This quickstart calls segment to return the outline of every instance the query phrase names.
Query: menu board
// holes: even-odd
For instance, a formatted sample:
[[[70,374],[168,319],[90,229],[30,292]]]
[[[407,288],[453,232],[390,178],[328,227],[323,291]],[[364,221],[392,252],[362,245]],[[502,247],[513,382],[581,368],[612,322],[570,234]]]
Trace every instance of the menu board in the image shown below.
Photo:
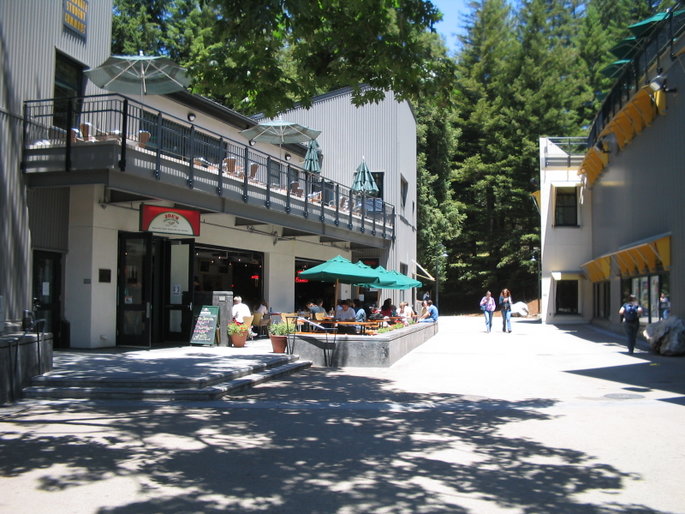
[[[219,306],[215,306],[203,305],[196,322],[190,342],[190,344],[209,345],[215,344],[216,332],[217,324],[219,316]]]

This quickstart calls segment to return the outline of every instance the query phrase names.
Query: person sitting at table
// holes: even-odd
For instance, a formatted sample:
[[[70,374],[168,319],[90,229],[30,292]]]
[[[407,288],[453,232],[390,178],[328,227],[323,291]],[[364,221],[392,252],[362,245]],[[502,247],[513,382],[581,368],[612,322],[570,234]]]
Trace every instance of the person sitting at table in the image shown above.
[[[400,309],[398,313],[401,318],[404,325],[407,326],[414,317],[414,312],[412,308],[408,302],[400,302]]]
[[[261,299],[258,307],[256,308],[255,313],[260,313],[264,316],[266,316],[269,314],[269,310],[267,301],[265,299]]]
[[[340,304],[341,307],[340,310],[336,311],[335,318],[336,321],[347,322],[354,322],[356,319],[355,311],[351,308],[349,303],[347,300],[343,300]],[[338,333],[357,333],[357,326],[353,325],[338,325]]]
[[[244,320],[244,317],[248,317],[252,315],[249,308],[246,304],[242,303],[242,297],[236,295],[233,299],[232,316],[234,321],[240,324],[242,324]]]
[[[381,308],[381,314],[385,317],[391,317],[396,315],[396,307],[392,304],[392,300],[389,298],[384,301],[384,302]]]
[[[359,299],[355,299],[354,301],[355,317],[355,321],[362,322],[366,322],[367,320],[367,315],[365,310],[362,305],[361,301]]]
[[[418,321],[421,322],[438,322],[438,312],[437,307],[434,306],[432,300],[428,300],[425,302],[427,305],[427,312],[423,315],[421,317]]]
[[[314,315],[318,313],[324,313],[326,312],[324,308],[318,305],[313,301],[308,301],[306,305],[307,309]]]

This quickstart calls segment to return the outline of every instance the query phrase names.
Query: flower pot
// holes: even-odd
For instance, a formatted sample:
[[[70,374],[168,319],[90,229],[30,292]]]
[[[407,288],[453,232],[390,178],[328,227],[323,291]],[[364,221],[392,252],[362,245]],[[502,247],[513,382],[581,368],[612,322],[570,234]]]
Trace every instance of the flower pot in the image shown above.
[[[244,333],[237,334],[233,334],[229,335],[231,343],[233,347],[244,347],[246,343],[246,341],[248,337],[248,333],[246,332]]]
[[[287,346],[287,336],[270,335],[270,339],[272,344],[273,353],[285,353]]]

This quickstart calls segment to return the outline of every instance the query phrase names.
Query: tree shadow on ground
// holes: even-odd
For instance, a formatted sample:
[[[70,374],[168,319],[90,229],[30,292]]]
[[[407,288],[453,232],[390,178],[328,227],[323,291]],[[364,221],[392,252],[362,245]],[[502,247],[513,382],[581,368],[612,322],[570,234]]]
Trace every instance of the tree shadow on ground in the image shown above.
[[[389,381],[313,369],[307,373],[277,381],[223,402],[163,404],[131,402],[33,406],[0,422],[7,441],[1,448],[0,473],[4,478],[44,469],[39,488],[44,491],[65,491],[113,476],[134,478],[141,488],[134,499],[123,499],[119,507],[102,507],[99,512],[475,512],[497,507],[529,512],[655,512],[646,506],[620,503],[596,505],[575,500],[574,495],[596,490],[618,493],[633,476],[596,461],[593,456],[574,450],[547,446],[531,439],[504,435],[507,423],[550,419],[542,410],[555,404],[545,398],[514,402],[446,394],[425,394],[396,391]]]

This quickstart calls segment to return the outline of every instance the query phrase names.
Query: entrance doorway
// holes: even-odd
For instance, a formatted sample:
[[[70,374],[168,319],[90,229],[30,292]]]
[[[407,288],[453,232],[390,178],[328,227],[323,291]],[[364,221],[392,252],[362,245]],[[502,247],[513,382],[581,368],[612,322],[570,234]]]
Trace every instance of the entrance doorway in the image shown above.
[[[45,332],[53,333],[53,345],[58,348],[67,347],[69,342],[63,339],[62,326],[62,257],[61,253],[42,251],[34,251],[33,258],[33,288],[32,293],[34,312],[36,319],[45,319]]]

